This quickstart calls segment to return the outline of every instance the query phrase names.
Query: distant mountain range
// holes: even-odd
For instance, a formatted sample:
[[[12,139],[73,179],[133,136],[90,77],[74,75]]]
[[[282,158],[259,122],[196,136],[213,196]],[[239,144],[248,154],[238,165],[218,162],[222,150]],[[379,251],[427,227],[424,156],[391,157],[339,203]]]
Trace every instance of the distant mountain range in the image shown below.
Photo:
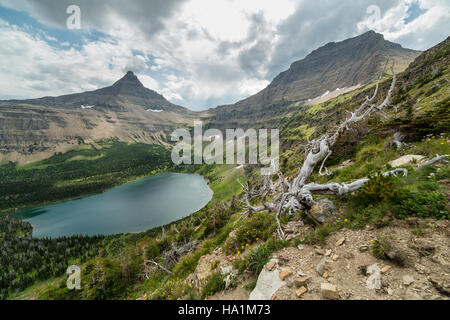
[[[175,129],[188,123],[192,123],[200,115],[185,108],[173,104],[156,92],[145,87],[132,72],[128,72],[124,77],[111,86],[94,91],[55,97],[46,97],[37,99],[0,101],[0,160],[15,161],[22,163],[33,161],[51,156],[54,152],[64,152],[74,148],[81,142],[87,143],[103,139],[116,138],[122,141],[133,142],[142,142],[152,144],[168,144],[167,136]]]
[[[80,141],[88,142],[108,138],[116,138],[123,141],[168,144],[167,136],[176,128],[182,126],[192,126],[194,120],[201,119],[213,127],[221,128],[256,127],[267,119],[280,116],[286,106],[301,105],[328,92],[345,92],[346,88],[352,88],[374,81],[384,66],[388,58],[395,62],[397,71],[404,70],[421,52],[403,48],[399,45],[385,40],[382,35],[371,31],[357,37],[336,43],[330,43],[314,51],[305,58],[293,63],[288,70],[278,75],[267,88],[256,94],[233,105],[222,106],[202,112],[194,112],[170,102],[157,92],[144,87],[133,72],[129,72],[112,86],[93,91],[56,97],[46,97],[38,99],[0,101],[0,161],[10,160],[22,163],[45,158],[56,152],[64,152],[77,146]]]
[[[173,112],[186,113],[188,109],[175,105],[168,101],[163,96],[152,90],[145,88],[134,73],[129,70],[126,75],[111,86],[92,91],[55,97],[46,97],[37,99],[23,100],[12,100],[8,102],[68,109],[77,109],[81,106],[86,106],[99,108],[103,109],[107,108],[112,109],[123,110],[132,107],[137,107],[146,110],[160,110]]]

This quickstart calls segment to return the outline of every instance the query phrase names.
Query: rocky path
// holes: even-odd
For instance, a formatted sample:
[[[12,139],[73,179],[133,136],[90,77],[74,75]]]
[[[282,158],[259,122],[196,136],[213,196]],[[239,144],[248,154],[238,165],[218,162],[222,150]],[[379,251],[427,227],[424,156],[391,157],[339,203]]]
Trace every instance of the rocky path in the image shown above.
[[[249,299],[306,300],[331,299],[352,300],[381,300],[402,299],[419,300],[450,299],[450,221],[440,221],[411,219],[404,221],[396,221],[395,225],[378,229],[369,226],[364,230],[352,230],[344,229],[328,237],[323,245],[300,245],[296,247],[288,247],[274,253],[271,261],[265,266],[258,279],[256,288],[250,293],[241,286],[215,294],[211,299]],[[372,252],[373,245],[380,239],[389,244],[388,260],[377,259]],[[413,231],[419,224],[422,232],[419,236]],[[244,276],[240,275],[243,285],[247,280]]]

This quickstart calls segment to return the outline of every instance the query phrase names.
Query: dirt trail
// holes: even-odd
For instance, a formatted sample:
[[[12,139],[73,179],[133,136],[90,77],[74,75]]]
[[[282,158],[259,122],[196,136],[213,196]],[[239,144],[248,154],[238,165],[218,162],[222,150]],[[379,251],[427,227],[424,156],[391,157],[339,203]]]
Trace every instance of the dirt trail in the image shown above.
[[[344,229],[328,237],[325,243],[320,246],[302,245],[298,248],[288,247],[274,253],[272,257],[277,258],[278,262],[275,268],[281,271],[291,270],[293,274],[285,279],[286,284],[273,295],[271,299],[286,300],[296,299],[311,300],[324,299],[321,289],[321,284],[328,283],[335,286],[340,299],[362,300],[367,299],[381,300],[400,299],[420,300],[449,299],[450,287],[450,221],[441,221],[412,219],[405,221],[397,221],[394,225],[378,229],[369,226],[364,230],[352,230]],[[381,239],[388,243],[394,253],[394,261],[377,259],[372,253],[372,246]],[[369,289],[366,282],[370,275],[366,273],[367,267],[376,263],[381,271],[381,289]],[[218,293],[209,299],[247,299],[250,293],[239,285],[237,288]],[[319,263],[325,256],[326,261],[323,275],[321,277],[316,269]],[[299,290],[302,285],[297,279],[310,277],[304,285],[305,289]],[[240,282],[246,283],[245,277]],[[399,262],[405,264],[400,267]]]

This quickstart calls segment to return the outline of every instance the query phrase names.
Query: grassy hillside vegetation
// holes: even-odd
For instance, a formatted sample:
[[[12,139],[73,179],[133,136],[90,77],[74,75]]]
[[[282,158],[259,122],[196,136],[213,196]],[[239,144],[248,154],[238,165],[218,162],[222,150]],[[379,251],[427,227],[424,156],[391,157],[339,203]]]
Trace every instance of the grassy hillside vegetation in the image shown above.
[[[30,236],[32,228],[29,223],[14,219],[8,218],[0,219],[0,299],[5,299],[11,294],[25,289],[37,281],[47,279],[64,274],[68,266],[72,264],[79,264],[84,262],[91,258],[96,257],[99,253],[100,244],[104,237],[84,237],[78,236],[55,239],[37,239]]]
[[[95,193],[101,192],[107,189],[141,177],[164,171],[172,164],[169,150],[161,146],[141,144],[142,143],[130,144],[113,140],[107,140],[88,145],[82,145],[76,150],[70,151],[64,154],[57,154],[47,159],[27,165],[21,166],[11,163],[0,166],[0,211],[13,212],[13,209],[38,205],[46,203],[76,198]]]

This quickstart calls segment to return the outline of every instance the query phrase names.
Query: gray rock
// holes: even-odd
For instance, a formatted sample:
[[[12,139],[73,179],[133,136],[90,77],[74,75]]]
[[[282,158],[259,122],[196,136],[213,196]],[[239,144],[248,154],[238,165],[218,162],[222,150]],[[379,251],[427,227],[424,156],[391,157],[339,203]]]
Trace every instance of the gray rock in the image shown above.
[[[367,269],[367,273],[371,276],[367,279],[366,283],[366,287],[369,289],[374,289],[376,290],[381,289],[382,284],[381,281],[381,273],[379,268],[377,264],[372,264],[374,265],[370,265]]]
[[[264,269],[260,274],[258,278],[256,286],[252,292],[250,293],[249,300],[270,300],[274,293],[283,286],[286,285],[286,282],[281,280],[279,274],[279,270],[269,271]]]
[[[336,207],[333,202],[328,199],[324,198],[318,198],[320,199],[316,199],[309,212],[310,215],[316,220],[321,223],[325,223],[329,218],[337,214],[338,212]]]
[[[321,292],[323,297],[327,299],[331,299],[335,300],[340,298],[340,296],[337,290],[336,286],[333,285],[328,283],[321,283]]]
[[[403,275],[403,284],[407,286],[411,285],[411,284],[415,281],[413,277],[409,275],[405,275],[404,277]]]
[[[408,300],[423,300],[423,299],[418,293],[414,291],[410,288],[409,287],[406,291],[405,295],[405,299]]]
[[[316,270],[321,277],[324,274],[326,261],[326,257],[323,257],[320,261],[316,268]]]

